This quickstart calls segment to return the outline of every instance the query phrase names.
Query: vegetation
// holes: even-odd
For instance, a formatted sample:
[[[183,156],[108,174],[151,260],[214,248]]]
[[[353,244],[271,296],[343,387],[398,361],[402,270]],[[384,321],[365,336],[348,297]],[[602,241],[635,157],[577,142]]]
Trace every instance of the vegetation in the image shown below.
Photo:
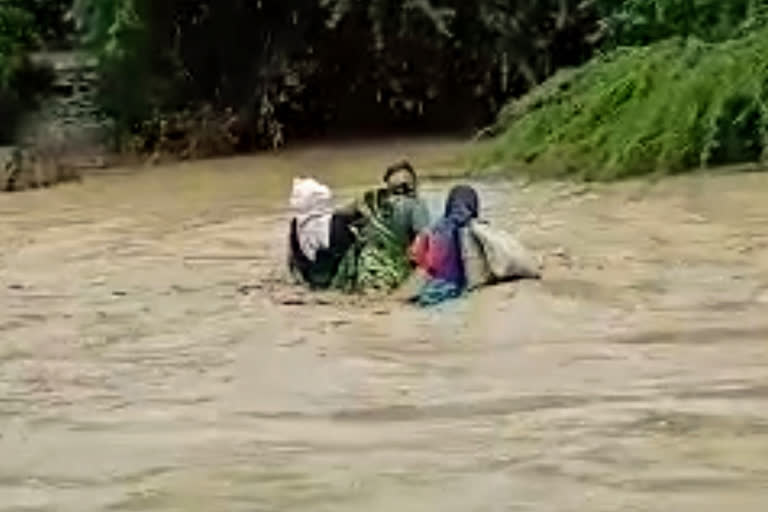
[[[38,16],[42,11],[34,9],[41,2],[29,1],[12,2],[0,0],[0,117],[3,121],[0,125],[0,144],[9,142],[15,134],[16,127],[24,112],[34,109],[50,84],[51,76],[50,70],[40,68],[32,64],[27,54],[31,50],[40,46],[42,41],[41,24]]]
[[[625,45],[644,45],[672,37],[694,37],[711,42],[726,40],[738,34],[752,23],[761,19],[768,5],[765,0],[597,0],[597,8],[601,17],[601,26],[605,36],[604,43],[611,47]]]
[[[574,172],[588,179],[619,178],[658,169],[672,173],[703,165],[759,159],[766,153],[764,100],[767,0],[354,0],[0,0],[0,117],[11,120],[0,131],[6,138],[23,111],[34,108],[49,76],[29,63],[29,51],[81,45],[99,59],[101,108],[114,121],[116,145],[134,151],[192,157],[279,146],[287,139],[332,131],[389,130],[453,130],[487,125],[500,112],[492,131],[498,137],[482,147],[481,164],[535,162],[537,171]]]
[[[587,59],[594,44],[589,37],[598,29],[594,11],[578,0],[550,0],[534,2],[435,0],[291,0],[231,1],[195,0],[76,0],[75,14],[89,48],[99,56],[104,80],[102,102],[122,133],[138,135],[142,146],[157,146],[166,136],[161,130],[169,113],[188,112],[177,132],[199,132],[204,109],[227,122],[226,136],[235,139],[235,149],[275,145],[286,138],[308,135],[328,130],[395,129],[451,129],[488,123],[504,100],[533,86],[562,65],[572,65]]]
[[[609,20],[625,20],[614,25],[608,40],[635,44],[662,39],[647,46],[621,47],[598,56],[580,68],[562,71],[523,97],[512,101],[503,109],[494,128],[497,138],[479,148],[479,165],[503,164],[520,168],[538,176],[571,175],[585,179],[617,179],[651,172],[674,173],[710,165],[763,160],[768,154],[768,29],[763,22],[763,2],[708,0],[695,3],[671,0],[625,2],[625,9],[614,12]],[[675,32],[682,35],[664,39]]]

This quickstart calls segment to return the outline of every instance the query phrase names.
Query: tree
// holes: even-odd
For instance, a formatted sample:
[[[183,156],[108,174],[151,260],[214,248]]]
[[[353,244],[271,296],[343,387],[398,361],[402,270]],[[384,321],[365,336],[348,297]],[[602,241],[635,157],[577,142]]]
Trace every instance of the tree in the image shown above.
[[[27,55],[29,51],[39,46],[42,39],[34,12],[28,8],[28,2],[15,2],[5,1],[0,4],[0,117],[3,121],[0,125],[0,143],[7,143],[13,138],[20,120],[24,113],[34,108],[38,103],[42,94],[47,90],[52,78],[50,70],[41,68],[32,64]]]

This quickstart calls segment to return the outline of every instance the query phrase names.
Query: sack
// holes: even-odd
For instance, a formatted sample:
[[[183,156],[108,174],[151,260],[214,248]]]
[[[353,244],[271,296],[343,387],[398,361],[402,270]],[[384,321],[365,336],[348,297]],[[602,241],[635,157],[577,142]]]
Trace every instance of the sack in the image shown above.
[[[470,230],[477,240],[482,249],[490,271],[494,278],[500,280],[507,280],[519,278],[537,278],[541,277],[540,265],[514,236],[501,230],[494,229],[487,224],[475,221],[470,226]]]
[[[487,284],[493,280],[493,275],[483,248],[479,241],[470,228],[468,227],[460,229],[460,241],[461,253],[467,284],[467,289],[471,291]]]

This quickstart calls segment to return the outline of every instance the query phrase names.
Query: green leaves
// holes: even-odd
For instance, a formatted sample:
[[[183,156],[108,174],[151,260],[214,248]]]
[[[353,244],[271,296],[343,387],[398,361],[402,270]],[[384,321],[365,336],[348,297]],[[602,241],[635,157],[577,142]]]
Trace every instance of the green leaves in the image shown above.
[[[49,33],[41,21],[48,19],[44,14],[60,6],[58,2],[52,1],[47,5],[43,5],[37,0],[0,0],[0,121],[0,144],[7,143],[14,137],[18,123],[26,111],[36,107],[42,94],[47,91],[52,79],[48,69],[34,65],[28,57],[28,52],[40,47],[44,35]]]
[[[767,151],[768,112],[764,106],[768,97],[768,27],[734,39],[713,43],[693,39],[673,38],[645,47],[625,48],[595,59],[578,70],[552,79],[529,95],[510,103],[500,120],[498,137],[477,156],[481,165],[533,160],[538,164],[528,168],[533,172],[546,168],[556,172],[577,173],[580,178],[607,180],[655,172],[675,173],[698,167],[760,160]]]
[[[753,21],[765,11],[768,1],[764,0],[626,0],[618,2],[614,0],[599,0],[595,3],[604,23],[606,34],[606,41],[609,45],[640,44],[648,44],[661,39],[677,35],[685,37],[693,36],[709,41],[721,41],[737,35],[744,25]]]
[[[6,4],[0,2],[0,56],[8,58],[14,54],[32,47],[35,43],[39,41],[39,34],[35,26],[35,20],[32,13],[19,7]]]

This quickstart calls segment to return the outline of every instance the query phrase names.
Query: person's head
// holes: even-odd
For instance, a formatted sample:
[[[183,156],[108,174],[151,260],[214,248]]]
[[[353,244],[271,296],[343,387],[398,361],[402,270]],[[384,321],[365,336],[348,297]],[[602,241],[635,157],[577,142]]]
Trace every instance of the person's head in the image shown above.
[[[417,185],[417,176],[415,170],[406,159],[387,168],[383,178],[389,193],[393,195],[412,195],[416,193]]]
[[[458,225],[463,226],[479,216],[479,212],[480,204],[479,197],[475,189],[467,185],[459,185],[452,188],[446,201],[445,212],[445,216],[456,221]]]

